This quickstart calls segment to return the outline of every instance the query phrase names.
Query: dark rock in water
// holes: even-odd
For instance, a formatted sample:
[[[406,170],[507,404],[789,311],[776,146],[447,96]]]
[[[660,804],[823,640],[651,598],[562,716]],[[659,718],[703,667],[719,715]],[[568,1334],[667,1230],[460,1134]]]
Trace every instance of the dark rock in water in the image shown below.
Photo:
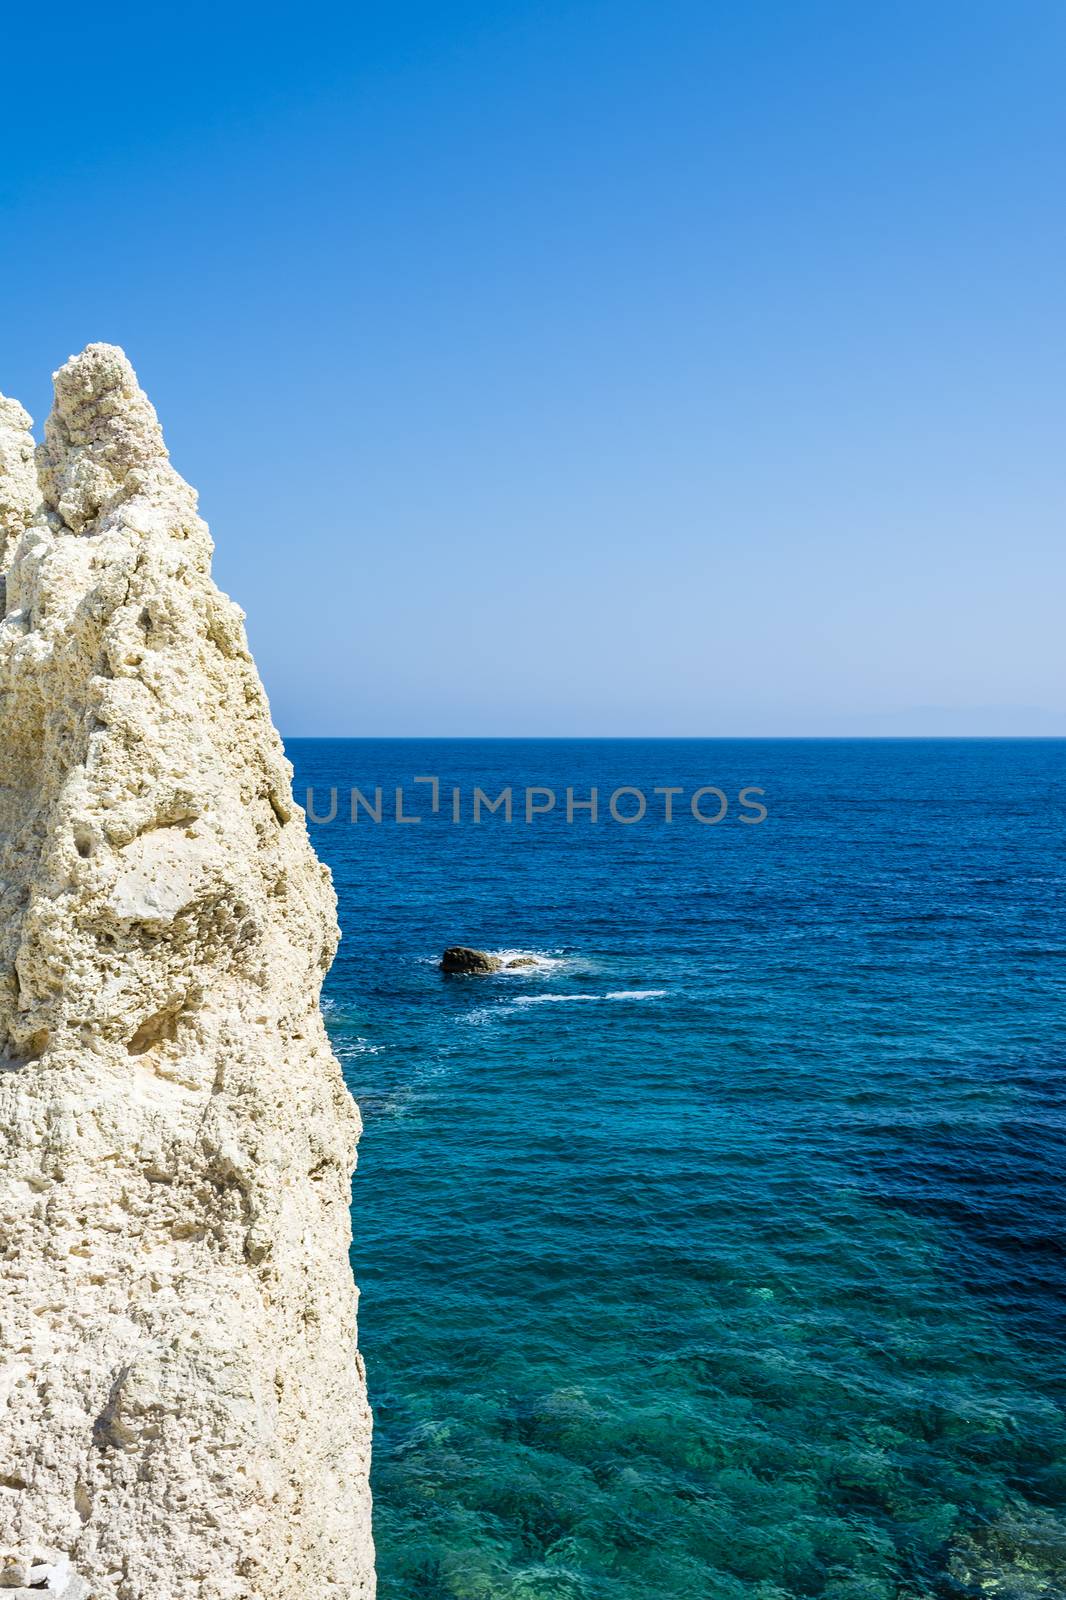
[[[536,959],[529,956],[521,956],[507,961],[505,965],[507,969],[511,969],[533,967],[537,965]]]
[[[484,974],[499,971],[503,964],[499,958],[486,952],[466,947],[457,946],[446,949],[440,964],[442,970],[446,972],[469,974]]]

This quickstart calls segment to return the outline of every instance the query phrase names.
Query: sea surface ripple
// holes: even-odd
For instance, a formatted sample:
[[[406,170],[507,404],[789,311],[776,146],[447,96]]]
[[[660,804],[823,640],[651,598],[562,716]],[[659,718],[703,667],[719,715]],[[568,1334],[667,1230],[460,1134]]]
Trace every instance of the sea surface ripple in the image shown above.
[[[376,1426],[374,1480],[381,1600],[958,1600],[1059,1600],[1066,1595],[1066,1375],[1063,1358],[1066,1113],[1066,744],[1054,741],[290,741],[297,799],[341,789],[339,819],[311,831],[336,880],[344,940],[325,992],[330,1033],[366,1122],[355,1189],[353,1261]],[[464,788],[588,785],[764,787],[765,824],[640,821],[451,822],[446,806],[419,825],[346,821],[345,789],[392,788],[427,773]],[[482,978],[443,977],[435,963],[454,942],[539,957],[538,965]],[[428,789],[408,789],[408,807],[428,811]]]

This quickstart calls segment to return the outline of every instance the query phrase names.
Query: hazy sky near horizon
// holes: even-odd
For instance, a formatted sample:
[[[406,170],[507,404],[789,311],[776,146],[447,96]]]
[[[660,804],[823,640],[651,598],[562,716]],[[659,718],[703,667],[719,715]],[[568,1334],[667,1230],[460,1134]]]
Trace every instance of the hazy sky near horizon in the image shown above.
[[[123,344],[160,413],[176,467],[197,486],[217,544],[216,578],[242,605],[279,725],[285,734],[583,734],[1066,733],[1064,508],[1066,13],[1059,0],[905,0],[885,6],[811,0],[560,0],[322,5],[79,6],[8,13],[0,385],[43,419],[52,368],[94,338]]]

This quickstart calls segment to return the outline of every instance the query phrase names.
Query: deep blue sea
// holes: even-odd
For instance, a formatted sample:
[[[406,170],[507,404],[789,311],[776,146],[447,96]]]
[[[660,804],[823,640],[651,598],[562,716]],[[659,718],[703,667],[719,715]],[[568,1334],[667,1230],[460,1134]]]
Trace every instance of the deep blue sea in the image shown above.
[[[320,816],[338,787],[338,817],[311,830],[335,877],[344,941],[326,988],[327,1022],[366,1124],[355,1183],[353,1262],[376,1427],[374,1469],[381,1600],[944,1600],[1066,1597],[1066,1267],[1066,743],[1050,741],[290,741],[299,801],[311,783]],[[444,977],[436,962],[450,943],[539,956],[538,966],[487,977]],[[606,815],[609,794],[624,785],[648,795],[648,815],[626,826]],[[469,815],[474,787],[515,790],[515,817]],[[687,796],[717,785],[730,807],[715,826],[693,819]],[[383,822],[347,820],[350,787],[383,791]],[[599,788],[601,820],[565,816],[566,786],[582,797]],[[765,822],[744,824],[736,797],[746,785],[764,789]],[[524,822],[525,786],[553,788],[557,809]],[[392,821],[396,785],[419,824]],[[681,787],[668,824],[655,786]]]

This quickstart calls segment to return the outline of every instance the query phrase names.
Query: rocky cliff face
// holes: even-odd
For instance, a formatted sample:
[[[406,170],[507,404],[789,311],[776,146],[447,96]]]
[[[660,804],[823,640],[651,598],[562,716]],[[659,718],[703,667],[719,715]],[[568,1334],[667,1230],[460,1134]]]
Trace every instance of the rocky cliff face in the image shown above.
[[[0,399],[0,1177],[0,1586],[121,1600],[236,1600],[371,1596],[374,1589],[368,1482],[370,1420],[356,1344],[355,1294],[348,1263],[349,1197],[359,1119],[323,1030],[318,995],[338,938],[331,881],[314,856],[236,607],[211,583],[211,543],[191,490],[170,466],[156,417],[121,350],[94,344],[55,374],[55,405],[36,459],[23,410]]]

